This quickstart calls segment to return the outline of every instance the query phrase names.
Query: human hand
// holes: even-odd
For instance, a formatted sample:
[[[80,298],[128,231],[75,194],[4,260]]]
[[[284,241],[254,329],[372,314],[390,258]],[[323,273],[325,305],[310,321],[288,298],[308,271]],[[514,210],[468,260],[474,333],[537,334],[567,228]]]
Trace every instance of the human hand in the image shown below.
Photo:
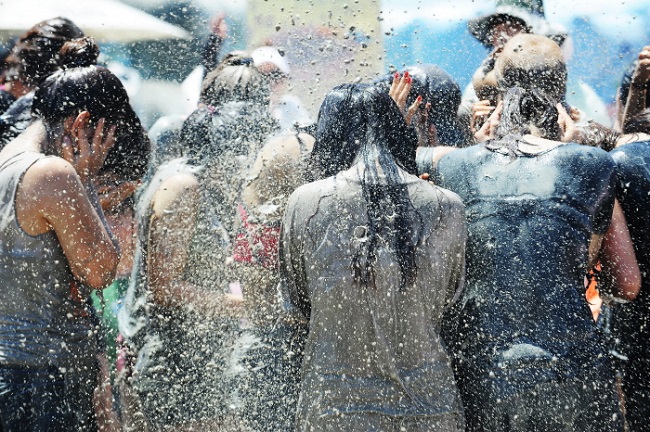
[[[102,210],[106,213],[110,213],[114,209],[118,207],[123,201],[134,193],[141,182],[136,181],[127,181],[116,184],[96,184],[96,188]]]
[[[431,105],[428,101],[423,108],[420,104],[421,109],[417,109],[411,120],[415,128],[418,142],[418,147],[432,147],[438,145],[437,128],[429,120],[429,112]]]
[[[494,138],[495,131],[500,122],[501,114],[503,110],[503,103],[499,102],[486,122],[482,126],[474,135],[477,143],[480,143]]]
[[[407,99],[409,95],[412,85],[412,77],[410,76],[408,71],[405,71],[402,77],[397,71],[395,74],[389,92],[389,96],[393,99],[404,116],[406,123],[410,125],[412,119],[422,102],[422,97],[418,96],[413,104],[407,109],[405,109]]]
[[[556,107],[558,111],[558,123],[560,127],[561,134],[560,141],[565,142],[569,142],[573,140],[576,134],[577,130],[575,123],[570,115],[566,110],[563,105],[558,103]]]
[[[91,139],[89,136],[88,118],[86,118],[76,134],[76,146],[73,144],[72,139],[68,134],[63,137],[62,150],[62,157],[67,161],[72,164],[83,183],[86,184],[90,179],[94,178],[103,165],[109,150],[110,150],[114,144],[116,128],[115,124],[108,128],[108,132],[104,135],[105,119],[99,119]]]
[[[471,131],[475,134],[479,131],[495,108],[496,107],[492,106],[490,100],[481,100],[472,104],[472,114],[470,124]]]

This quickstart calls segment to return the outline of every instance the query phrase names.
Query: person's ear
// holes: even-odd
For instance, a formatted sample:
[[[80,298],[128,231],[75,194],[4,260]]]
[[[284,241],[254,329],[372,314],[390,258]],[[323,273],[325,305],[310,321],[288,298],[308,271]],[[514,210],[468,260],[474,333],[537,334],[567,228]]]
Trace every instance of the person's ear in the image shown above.
[[[84,111],[80,113],[75,117],[73,116],[67,117],[66,121],[72,119],[72,123],[70,129],[67,129],[73,138],[78,139],[81,134],[85,133],[85,129],[89,127],[91,118],[89,111]]]

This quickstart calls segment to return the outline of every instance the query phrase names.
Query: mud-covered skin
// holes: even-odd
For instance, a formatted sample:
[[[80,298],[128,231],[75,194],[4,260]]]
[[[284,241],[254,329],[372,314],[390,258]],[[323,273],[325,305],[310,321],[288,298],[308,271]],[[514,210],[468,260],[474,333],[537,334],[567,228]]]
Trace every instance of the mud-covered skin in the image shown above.
[[[336,176],[302,186],[291,195],[285,215],[280,247],[280,266],[283,279],[282,290],[288,310],[308,328],[302,371],[301,395],[298,404],[296,430],[301,431],[426,430],[457,431],[463,429],[462,410],[449,359],[438,334],[443,308],[451,301],[462,282],[464,259],[465,224],[462,204],[456,195],[399,171],[412,204],[417,270],[416,282],[401,289],[401,273],[397,258],[381,239],[377,245],[375,285],[354,283],[351,265],[355,251],[366,238],[367,214],[360,181],[360,169],[357,165]]]
[[[453,152],[442,158],[437,167],[435,183],[459,194],[465,203],[468,227],[466,288],[452,312],[445,317],[445,338],[455,356],[455,369],[464,404],[469,431],[542,430],[546,431],[621,430],[621,420],[612,384],[613,374],[584,296],[584,279],[591,235],[605,233],[611,218],[614,198],[614,162],[604,151],[567,143],[533,155],[511,156],[479,145]]]
[[[637,298],[629,304],[616,305],[613,310],[613,325],[618,338],[623,342],[619,348],[629,360],[622,365],[624,373],[623,386],[626,397],[626,417],[632,431],[644,430],[650,417],[650,343],[648,339],[648,331],[650,324],[650,283],[648,277],[650,270],[650,188],[650,141],[627,144],[616,149],[610,153],[617,165],[617,188],[616,195],[624,211],[639,267],[643,276],[641,289]]]

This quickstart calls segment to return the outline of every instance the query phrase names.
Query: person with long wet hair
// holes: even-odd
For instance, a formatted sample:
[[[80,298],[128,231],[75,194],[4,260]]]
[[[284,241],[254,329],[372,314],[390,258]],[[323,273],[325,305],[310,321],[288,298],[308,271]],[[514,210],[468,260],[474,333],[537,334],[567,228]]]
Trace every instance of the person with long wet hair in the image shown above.
[[[456,195],[417,178],[413,173],[416,138],[408,128],[401,112],[386,91],[370,85],[345,84],[329,92],[320,109],[316,140],[309,167],[317,181],[298,188],[291,196],[284,216],[280,247],[281,289],[288,313],[307,330],[296,423],[297,431],[430,430],[463,431],[463,415],[448,356],[438,333],[443,310],[450,304],[463,280],[465,228],[463,206]]]
[[[566,70],[559,47],[551,40],[540,36],[518,35],[510,40],[497,61],[495,72],[501,90],[500,119],[493,128],[492,138],[484,143],[450,153],[439,161],[434,178],[435,183],[457,192],[466,204],[468,227],[466,287],[459,300],[445,319],[444,336],[454,354],[456,376],[463,399],[468,431],[618,431],[623,429],[623,418],[618,405],[612,366],[585,299],[584,275],[597,258],[603,234],[608,231],[614,206],[615,168],[613,160],[603,150],[567,142],[572,136],[568,115],[560,103],[565,92]],[[637,280],[620,281],[621,299],[633,299],[639,289]]]
[[[119,257],[119,249],[105,222],[94,183],[100,173],[107,169],[129,177],[141,175],[147,163],[148,145],[139,122],[130,106],[128,97],[119,80],[105,68],[93,66],[99,50],[90,38],[68,41],[60,53],[64,69],[50,75],[35,92],[32,110],[38,120],[0,152],[0,245],[0,284],[3,299],[0,304],[0,428],[4,431],[97,431],[92,400],[98,374],[96,329],[88,299],[91,289],[101,290],[113,280]]]

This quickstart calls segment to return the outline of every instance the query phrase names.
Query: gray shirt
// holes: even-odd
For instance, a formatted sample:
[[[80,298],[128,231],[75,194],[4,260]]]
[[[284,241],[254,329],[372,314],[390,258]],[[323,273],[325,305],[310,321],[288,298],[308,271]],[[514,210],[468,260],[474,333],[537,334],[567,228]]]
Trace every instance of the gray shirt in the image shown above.
[[[92,364],[96,350],[96,338],[86,303],[73,299],[72,291],[77,289],[62,249],[53,230],[38,236],[27,235],[18,224],[16,218],[15,199],[17,188],[25,172],[45,155],[33,152],[23,152],[10,158],[0,166],[0,282],[1,299],[0,304],[0,365],[11,366],[43,367],[54,366],[65,368]]]
[[[448,356],[439,337],[441,315],[458,291],[463,279],[466,230],[463,204],[455,194],[401,172],[414,212],[417,276],[414,284],[400,288],[401,274],[396,253],[380,240],[377,246],[376,279],[373,287],[354,284],[350,265],[355,246],[362,238],[367,217],[357,166],[336,176],[302,186],[291,195],[285,215],[280,250],[280,266],[283,277],[282,292],[287,306],[296,318],[308,324],[309,330],[304,352],[301,392],[297,416],[297,430],[352,430],[363,424],[367,430],[377,427],[399,430],[399,424],[418,424],[408,430],[428,430],[433,427],[451,431],[462,424],[462,410]]]

